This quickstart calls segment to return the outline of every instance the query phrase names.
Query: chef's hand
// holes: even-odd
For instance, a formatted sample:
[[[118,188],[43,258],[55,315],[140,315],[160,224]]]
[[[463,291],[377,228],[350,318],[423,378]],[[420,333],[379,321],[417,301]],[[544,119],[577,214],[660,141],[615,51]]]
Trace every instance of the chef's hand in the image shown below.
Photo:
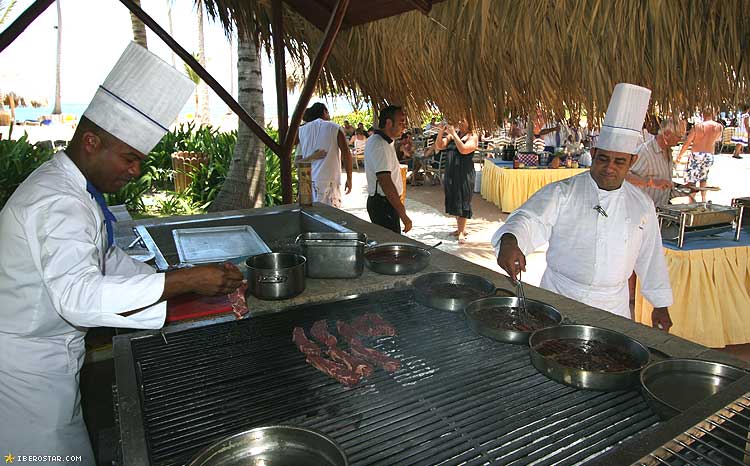
[[[509,233],[502,235],[497,262],[500,267],[506,271],[514,284],[516,283],[519,273],[527,271],[525,270],[526,261],[524,255],[518,246],[515,236]]]
[[[668,332],[673,325],[667,307],[662,307],[658,308],[653,309],[651,318],[653,327]]]
[[[229,294],[236,290],[241,284],[244,277],[240,270],[233,264],[229,263],[225,263],[220,265],[208,265],[189,269],[194,272],[196,276],[192,277],[194,281],[193,292],[204,295],[215,296]]]

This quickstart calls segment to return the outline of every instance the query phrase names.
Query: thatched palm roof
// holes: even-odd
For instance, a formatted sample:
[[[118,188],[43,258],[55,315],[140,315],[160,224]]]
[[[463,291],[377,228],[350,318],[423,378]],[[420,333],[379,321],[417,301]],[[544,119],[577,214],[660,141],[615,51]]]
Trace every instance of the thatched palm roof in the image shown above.
[[[375,103],[400,101],[411,114],[437,108],[450,117],[469,116],[484,126],[501,120],[506,113],[526,114],[538,106],[561,115],[566,109],[599,116],[606,108],[614,84],[627,81],[653,89],[652,102],[663,111],[689,111],[698,105],[733,106],[748,98],[750,13],[745,0],[641,0],[448,0],[434,5],[429,16],[415,10],[340,31],[318,87],[321,92],[354,94]],[[208,11],[221,18],[227,29],[235,24],[267,45],[271,42],[270,1],[205,0]],[[296,61],[317,48],[323,34],[321,30],[285,4],[285,42]],[[379,1],[366,2],[377,10]]]

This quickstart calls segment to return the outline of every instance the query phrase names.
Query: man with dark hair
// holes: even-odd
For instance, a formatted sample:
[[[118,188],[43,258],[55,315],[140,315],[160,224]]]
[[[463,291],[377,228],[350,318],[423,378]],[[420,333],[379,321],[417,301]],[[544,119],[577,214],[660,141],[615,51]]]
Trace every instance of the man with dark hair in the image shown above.
[[[408,232],[412,227],[412,222],[406,213],[405,207],[400,198],[403,190],[403,183],[399,163],[394,146],[394,140],[403,132],[405,125],[405,115],[401,107],[390,105],[379,113],[379,127],[367,141],[365,148],[365,170],[368,187],[367,209],[372,223],[385,227],[397,233],[401,233],[400,220],[404,223],[403,233]]]
[[[0,322],[0,443],[18,456],[53,455],[80,457],[78,464],[95,465],[81,410],[78,378],[85,355],[84,338],[89,327],[101,326],[127,328],[156,329],[164,325],[167,299],[187,291],[207,295],[227,295],[242,283],[242,274],[234,265],[200,266],[161,273],[132,258],[114,244],[113,216],[102,193],[114,193],[140,175],[141,162],[164,135],[195,87],[189,79],[134,42],[129,45],[86,109],[68,147],[35,170],[16,190],[0,212]]]

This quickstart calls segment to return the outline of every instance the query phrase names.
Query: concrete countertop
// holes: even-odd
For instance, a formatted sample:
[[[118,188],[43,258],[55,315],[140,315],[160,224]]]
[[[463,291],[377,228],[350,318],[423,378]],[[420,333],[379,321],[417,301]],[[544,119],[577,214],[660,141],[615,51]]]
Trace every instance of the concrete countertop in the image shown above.
[[[416,274],[395,276],[377,274],[366,268],[361,277],[354,279],[306,279],[306,290],[294,298],[275,301],[260,300],[252,296],[248,297],[249,317],[283,311],[288,308],[314,303],[335,301],[351,296],[389,289],[409,287],[415,278],[425,273],[447,271],[478,275],[494,283],[498,288],[513,289],[506,276],[439,250],[434,249],[429,267]],[[544,302],[558,309],[564,316],[576,323],[596,326],[618,331],[638,340],[645,345],[675,358],[696,358],[725,363],[748,369],[750,364],[726,354],[609,313],[542,289],[526,285],[527,298]],[[321,215],[352,230],[366,234],[368,239],[383,243],[397,242],[425,246],[429,246],[370,223],[341,210],[321,204],[316,204],[303,210]],[[232,314],[173,324],[164,329],[166,334],[194,327],[235,320]],[[175,221],[171,219],[149,219],[132,222],[123,222],[117,228],[125,234],[117,242],[127,244],[135,237],[126,235],[135,224],[150,224]],[[262,210],[274,211],[298,209],[296,204]],[[243,210],[221,213],[227,215],[248,212]]]

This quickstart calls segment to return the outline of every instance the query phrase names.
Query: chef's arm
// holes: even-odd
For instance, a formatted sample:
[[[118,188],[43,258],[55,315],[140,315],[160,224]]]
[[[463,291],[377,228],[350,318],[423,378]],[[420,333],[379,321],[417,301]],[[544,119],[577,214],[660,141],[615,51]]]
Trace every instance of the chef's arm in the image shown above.
[[[660,329],[668,333],[672,326],[672,322],[670,317],[669,312],[667,307],[659,307],[653,309],[651,318],[652,322],[652,327]]]
[[[521,271],[525,271],[526,260],[524,255],[518,246],[517,238],[511,233],[505,233],[501,237],[497,262],[500,267],[507,272],[509,276],[515,279]]]
[[[163,292],[160,301],[182,294],[190,292],[211,296],[225,295],[234,291],[242,284],[243,276],[237,267],[230,263],[226,263],[219,265],[209,265],[175,270],[166,273]]]
[[[400,198],[396,188],[392,181],[390,172],[380,172],[376,174],[378,183],[381,187],[385,196],[391,205],[396,211],[404,225],[404,232],[408,232],[412,226],[412,222],[406,213],[405,207]]]
[[[665,260],[661,238],[655,211],[649,210],[640,227],[643,231],[643,236],[639,253],[635,265],[635,271],[640,283],[642,295],[651,303],[654,308],[652,315],[652,325],[667,331],[672,326],[667,307],[673,304],[673,298],[669,275]]]

